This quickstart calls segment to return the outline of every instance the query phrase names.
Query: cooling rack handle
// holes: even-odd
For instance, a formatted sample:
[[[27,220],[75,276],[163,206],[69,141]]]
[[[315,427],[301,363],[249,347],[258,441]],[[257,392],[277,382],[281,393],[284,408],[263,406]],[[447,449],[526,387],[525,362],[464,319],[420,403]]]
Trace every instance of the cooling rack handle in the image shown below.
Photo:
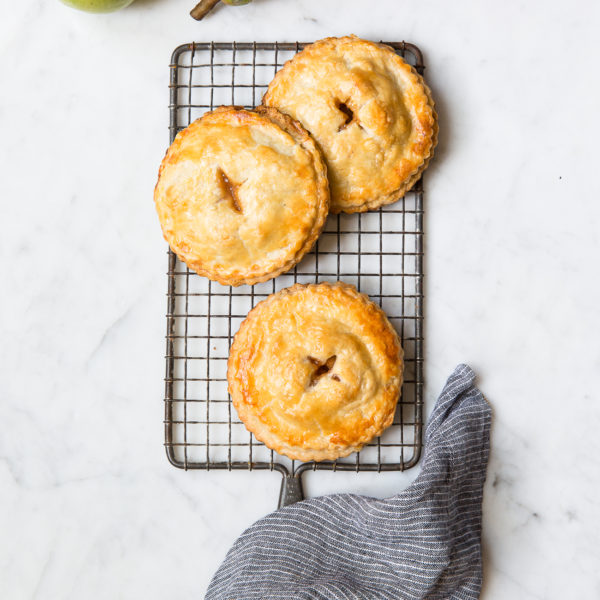
[[[295,475],[284,474],[282,480],[279,502],[279,508],[293,504],[304,499],[302,485],[301,474],[299,473]]]

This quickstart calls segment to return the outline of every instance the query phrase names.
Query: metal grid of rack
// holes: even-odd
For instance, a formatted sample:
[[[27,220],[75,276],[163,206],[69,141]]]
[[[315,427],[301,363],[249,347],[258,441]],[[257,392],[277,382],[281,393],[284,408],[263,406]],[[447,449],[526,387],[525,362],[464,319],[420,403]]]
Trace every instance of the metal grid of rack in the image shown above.
[[[280,506],[302,498],[301,474],[309,469],[376,471],[403,470],[414,466],[420,458],[423,417],[423,189],[421,180],[404,198],[392,205],[368,213],[331,215],[314,249],[293,270],[270,281],[252,286],[226,287],[196,275],[169,250],[168,271],[165,396],[165,445],[169,462],[182,469],[267,469],[279,471],[283,476]],[[253,437],[239,420],[227,393],[226,366],[230,344],[240,324],[251,308],[270,294],[295,283],[310,283],[338,280],[351,283],[381,305],[400,335],[405,354],[404,384],[393,425],[360,452],[334,462],[300,463],[274,453]],[[223,104],[253,107],[257,105],[276,71],[306,44],[297,43],[194,43],[179,46],[172,55],[170,83],[170,139],[205,112]],[[424,67],[421,53],[416,46],[402,42],[387,42],[421,73]]]

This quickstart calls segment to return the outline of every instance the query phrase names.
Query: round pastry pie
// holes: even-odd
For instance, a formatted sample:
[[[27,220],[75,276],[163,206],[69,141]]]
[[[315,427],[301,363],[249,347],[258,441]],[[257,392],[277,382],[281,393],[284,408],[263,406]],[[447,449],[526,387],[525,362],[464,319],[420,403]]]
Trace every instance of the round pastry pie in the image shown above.
[[[432,156],[437,140],[437,117],[430,91],[419,74],[390,47],[350,36],[339,38],[328,38],[311,44],[284,65],[272,81],[263,99],[265,105],[277,108],[301,122],[315,138],[326,159],[331,192],[331,212],[361,212],[394,202],[400,198],[417,182]]]
[[[325,164],[313,139],[299,123],[273,108],[260,107],[253,111],[232,107],[222,107],[203,116],[178,134],[162,162],[154,195],[155,203],[164,236],[171,248],[188,266],[199,274],[226,285],[254,284],[270,279],[291,268],[309,251],[323,227],[329,209],[329,191]]]
[[[228,361],[228,382],[233,404],[246,428],[270,448],[293,459],[322,461],[340,458],[358,450],[392,423],[402,383],[403,353],[397,334],[380,308],[350,285],[339,282],[305,285],[297,284],[272,295],[252,309],[234,338]]]

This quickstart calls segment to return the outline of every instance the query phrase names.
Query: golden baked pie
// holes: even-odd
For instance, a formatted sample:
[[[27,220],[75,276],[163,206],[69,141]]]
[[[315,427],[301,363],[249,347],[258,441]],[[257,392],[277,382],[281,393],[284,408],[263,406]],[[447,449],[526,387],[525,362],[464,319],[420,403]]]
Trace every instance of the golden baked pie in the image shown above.
[[[340,38],[328,38],[311,44],[284,65],[272,81],[263,99],[265,105],[275,107],[300,121],[313,135],[326,159],[331,192],[331,212],[361,212],[394,202],[400,198],[416,183],[432,156],[437,140],[437,117],[430,91],[419,74],[388,46],[349,36]]]
[[[252,309],[235,336],[228,360],[228,382],[233,404],[246,428],[270,448],[293,459],[318,461],[337,459],[358,450],[392,423],[402,383],[403,353],[397,334],[380,308],[350,285],[339,282],[304,285],[298,284],[271,295]]]
[[[299,123],[273,108],[260,107],[253,111],[232,107],[222,107],[203,116],[178,134],[161,164],[154,197],[164,237],[178,257],[199,274],[227,285],[252,284],[268,280],[293,267],[312,246],[323,227],[329,209],[329,192],[325,164],[313,139]]]

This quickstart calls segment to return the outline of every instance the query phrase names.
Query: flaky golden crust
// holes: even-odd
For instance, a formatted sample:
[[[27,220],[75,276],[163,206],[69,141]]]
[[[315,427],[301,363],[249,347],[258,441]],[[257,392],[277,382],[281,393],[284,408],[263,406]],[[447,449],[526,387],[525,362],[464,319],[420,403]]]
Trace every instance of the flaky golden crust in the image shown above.
[[[354,36],[327,38],[311,44],[285,64],[272,81],[263,99],[264,105],[273,106],[299,120],[313,135],[326,158],[331,191],[331,212],[361,212],[394,202],[403,196],[418,180],[433,154],[438,132],[437,119],[430,91],[419,74],[390,47],[360,39]]]
[[[272,278],[290,269],[309,251],[323,228],[329,210],[329,190],[325,163],[315,142],[301,124],[273,108],[260,107],[253,111],[232,107],[222,107],[203,116],[178,134],[161,164],[154,197],[164,237],[178,257],[197,273],[225,285],[255,284]]]
[[[359,450],[392,423],[402,383],[403,353],[397,334],[380,308],[351,285],[338,282],[305,285],[297,284],[272,295],[252,309],[236,334],[230,350],[227,375],[230,395],[241,420],[256,437],[270,448],[293,459],[305,461],[333,460]]]

